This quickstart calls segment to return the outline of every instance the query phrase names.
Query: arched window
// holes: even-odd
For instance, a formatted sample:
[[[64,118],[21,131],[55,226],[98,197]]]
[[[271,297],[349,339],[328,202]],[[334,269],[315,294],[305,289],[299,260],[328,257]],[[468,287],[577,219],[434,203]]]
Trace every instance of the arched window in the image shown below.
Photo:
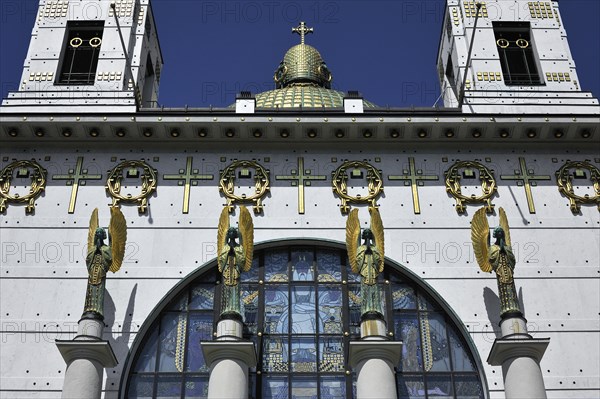
[[[252,398],[276,399],[334,399],[354,397],[355,376],[347,362],[350,341],[358,339],[360,317],[359,278],[346,267],[346,253],[343,247],[327,245],[280,245],[255,250],[253,269],[242,277],[242,296],[244,319],[244,336],[255,343],[258,356],[258,366],[250,372],[250,394]],[[487,398],[479,361],[470,349],[464,326],[458,327],[449,309],[417,278],[397,265],[387,262],[385,271],[380,278],[390,339],[403,340],[402,360],[396,367],[399,398]],[[212,340],[218,315],[220,291],[216,262],[201,268],[174,288],[153,313],[136,338],[125,368],[121,388],[121,398],[205,398],[208,388],[209,370],[203,358],[200,341]]]

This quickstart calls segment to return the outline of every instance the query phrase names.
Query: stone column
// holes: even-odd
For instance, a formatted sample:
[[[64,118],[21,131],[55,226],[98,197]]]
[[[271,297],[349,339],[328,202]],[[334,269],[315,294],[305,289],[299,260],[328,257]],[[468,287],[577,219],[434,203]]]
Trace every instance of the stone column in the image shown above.
[[[361,341],[350,341],[349,363],[356,372],[357,376],[357,399],[397,399],[397,386],[394,368],[399,363],[401,358],[402,342],[389,340],[386,334],[386,322],[379,318],[365,319],[361,322]]]
[[[496,339],[487,360],[490,365],[497,366],[501,365],[503,373],[505,394],[507,399],[543,399],[547,397],[541,370],[539,363],[542,358],[549,343],[549,338],[536,339],[527,333],[526,320],[522,317],[517,316],[504,318],[500,323],[502,338]]]
[[[102,390],[104,368],[115,367],[118,363],[109,342],[101,339],[104,326],[103,321],[98,319],[85,318],[79,321],[77,336],[72,340],[56,340],[56,344],[67,365],[63,387],[62,398],[77,399],[100,399]]]
[[[242,341],[242,332],[243,324],[240,318],[221,319],[217,325],[217,341],[207,341],[201,343],[205,359],[210,369],[208,399],[248,399],[249,374],[249,367],[255,367],[257,363],[257,357],[254,342]]]

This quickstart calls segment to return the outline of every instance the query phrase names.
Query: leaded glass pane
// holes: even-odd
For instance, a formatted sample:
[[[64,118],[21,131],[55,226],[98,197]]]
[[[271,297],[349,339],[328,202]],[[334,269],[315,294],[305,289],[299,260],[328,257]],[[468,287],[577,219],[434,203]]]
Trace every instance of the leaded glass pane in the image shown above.
[[[185,383],[185,397],[188,398],[202,399],[206,399],[208,395],[208,388],[209,376],[192,376],[186,378]]]
[[[419,310],[430,311],[435,310],[440,308],[435,304],[425,295],[421,292],[420,292],[418,296],[418,304]]]
[[[426,367],[426,371],[450,371],[450,363],[448,342],[446,334],[446,325],[443,314],[430,314],[427,316],[429,327],[431,349],[433,360],[431,368]],[[422,329],[422,338],[423,342],[427,342],[425,337],[426,331]],[[422,314],[422,318],[427,314]]]
[[[352,272],[350,266],[348,266],[347,271],[348,277],[348,282],[360,282],[360,275],[357,273]],[[350,264],[349,260],[347,257],[346,259],[346,265],[351,265]]]
[[[458,337],[457,333],[451,328],[448,329],[450,340],[450,345],[452,356],[452,365],[454,371],[476,371],[475,365],[470,355],[468,350],[465,346],[462,339]]]
[[[289,316],[288,317],[289,306],[287,286],[267,286],[264,291],[265,298],[264,323],[264,332],[270,334],[283,334],[288,332]]]
[[[291,399],[317,399],[317,382],[314,377],[296,377],[292,379],[292,392]]]
[[[166,313],[161,320],[161,328],[159,342],[159,371],[174,372],[178,371],[183,372],[183,356],[185,345],[185,341],[186,327],[187,323],[185,314],[180,314]]]
[[[288,254],[287,250],[272,250],[268,251],[265,251],[264,259],[265,279],[268,282],[286,282],[289,280],[288,275]]]
[[[456,399],[483,399],[483,390],[479,378],[475,375],[457,375],[454,379],[455,387],[455,391]]]
[[[134,371],[139,372],[154,372],[156,365],[156,356],[158,339],[158,329],[154,328],[144,346],[136,362],[134,369]]]
[[[419,322],[416,314],[401,313],[394,316],[394,333],[397,338],[403,342],[402,349],[402,356],[401,363],[398,367],[399,371],[422,371],[423,367],[421,351],[421,342]]]
[[[258,281],[259,271],[259,260],[256,256],[255,258],[254,256],[253,261],[251,268],[248,272],[245,272],[241,273],[240,280],[242,282],[256,282]]]
[[[314,286],[296,286],[292,288],[292,305],[291,309],[292,319],[292,333],[297,334],[314,334],[316,331],[316,313],[315,290]]]
[[[178,297],[172,301],[172,303],[168,306],[167,310],[172,311],[185,311],[187,310],[188,300],[188,293],[186,290],[186,292],[182,294]]]
[[[346,397],[346,381],[345,377],[341,376],[334,377],[321,377],[320,382],[320,399],[337,399]]]
[[[265,399],[289,399],[289,386],[288,377],[287,376],[283,377],[263,377],[263,393],[262,397]]]
[[[266,372],[288,372],[288,338],[276,337],[274,338],[266,338],[264,341],[263,364],[263,370]]]
[[[127,394],[127,397],[131,399],[148,399],[152,398],[153,392],[154,379],[153,376],[141,375],[135,375],[131,377]]]
[[[342,272],[340,252],[336,251],[329,251],[319,250],[317,253],[317,260],[318,282],[342,282]]]
[[[159,375],[157,381],[157,393],[155,397],[158,399],[173,399],[181,397],[181,384],[182,386],[181,376],[167,376]]]
[[[427,388],[427,392],[428,398],[440,398],[453,399],[453,392],[451,379],[449,375],[429,375],[426,379]]]
[[[417,300],[416,301],[416,296],[413,288],[406,284],[392,284],[392,294],[393,308],[394,310],[407,309],[415,309]]]
[[[314,338],[292,338],[291,349],[291,372],[317,372],[317,346]]]
[[[292,279],[294,281],[314,281],[315,272],[314,267],[314,254],[312,249],[308,250],[293,250],[291,253]]]
[[[398,374],[397,382],[398,394],[399,399],[420,399],[426,397],[425,392],[425,388],[423,378],[422,376],[405,376],[401,374]]]
[[[340,338],[324,337],[320,337],[319,344],[319,372],[344,372],[345,369],[344,364],[344,351],[343,340]]]
[[[250,370],[250,398],[307,398],[332,399],[352,397],[353,393],[346,391],[352,378],[352,390],[356,391],[355,376],[346,375],[345,331],[349,331],[351,340],[360,339],[361,292],[360,277],[352,273],[345,274],[343,263],[344,250],[325,250],[307,246],[256,252],[251,273],[243,273],[240,294],[245,338],[257,344],[261,360],[256,368]],[[386,276],[392,284],[382,284],[383,274],[378,279],[382,299],[375,301],[383,307],[389,325],[393,329],[395,339],[403,341],[401,362],[398,366],[397,378],[399,398],[421,399],[436,398],[483,399],[484,391],[473,357],[461,334],[442,312],[440,306],[415,284],[389,267]],[[126,397],[137,398],[203,398],[207,396],[209,374],[203,356],[200,342],[211,340],[216,319],[214,297],[220,291],[215,284],[216,275],[213,269],[194,280],[161,313],[160,320],[146,335],[135,359]],[[341,284],[343,279],[349,280],[349,284]],[[259,286],[259,279],[266,282]]]
[[[189,309],[194,310],[212,310],[214,307],[214,285],[200,285],[195,287],[191,291],[191,298],[190,302]]]
[[[189,317],[188,328],[186,371],[195,372],[207,372],[208,368],[205,362],[201,346],[201,341],[207,341],[212,339],[213,323],[213,314],[197,314],[191,313]]]
[[[342,309],[342,287],[338,286],[319,286],[318,304],[319,322],[319,332],[326,334],[339,334],[343,332]]]
[[[355,335],[360,335],[360,327],[361,309],[360,286],[355,284],[348,286],[349,306],[349,324],[350,334]]]
[[[258,330],[258,317],[259,295],[258,287],[254,286],[242,285],[241,290],[241,307],[244,323],[245,332],[255,334]]]

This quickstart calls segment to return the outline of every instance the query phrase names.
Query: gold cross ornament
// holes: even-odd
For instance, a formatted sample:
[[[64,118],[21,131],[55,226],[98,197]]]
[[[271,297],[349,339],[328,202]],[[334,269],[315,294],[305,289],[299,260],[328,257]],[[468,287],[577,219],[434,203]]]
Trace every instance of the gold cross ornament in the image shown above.
[[[551,176],[547,175],[534,175],[534,171],[527,169],[525,158],[519,157],[520,166],[520,170],[515,170],[515,175],[502,175],[499,177],[503,180],[516,180],[518,185],[522,185],[524,186],[530,214],[534,214],[536,213],[531,187],[537,185],[536,180],[551,180]]]
[[[300,22],[299,26],[295,28],[292,28],[292,32],[295,33],[299,34],[301,37],[301,44],[305,44],[305,37],[307,34],[314,33],[314,28],[307,28],[305,22]]]
[[[187,215],[189,212],[189,208],[191,185],[197,186],[197,180],[213,180],[215,175],[200,175],[198,169],[192,169],[193,161],[193,157],[187,157],[186,170],[180,169],[179,174],[171,175],[163,175],[163,180],[178,180],[179,186],[184,185],[184,193],[182,213]]]
[[[439,180],[439,176],[435,175],[424,175],[422,170],[417,170],[415,166],[415,162],[414,158],[410,157],[409,160],[409,170],[403,170],[403,175],[399,176],[389,175],[388,179],[392,181],[397,180],[404,180],[406,186],[410,185],[412,189],[413,205],[415,215],[416,214],[420,214],[420,203],[418,190],[418,186],[423,186],[425,180],[435,181]]]
[[[70,169],[67,175],[53,175],[53,180],[67,180],[67,184],[72,186],[71,194],[68,212],[69,214],[73,214],[75,209],[77,195],[79,186],[82,185],[82,186],[86,184],[86,180],[99,180],[102,178],[102,174],[96,175],[89,175],[87,169],[82,169],[83,161],[83,157],[78,157],[75,169]]]
[[[304,161],[303,157],[298,157],[298,169],[292,169],[291,175],[276,176],[276,180],[292,180],[292,186],[298,186],[298,210],[299,214],[305,214],[305,195],[304,188],[311,185],[311,181],[316,180],[326,180],[328,177],[321,175],[312,175],[312,170],[308,169],[304,169]]]

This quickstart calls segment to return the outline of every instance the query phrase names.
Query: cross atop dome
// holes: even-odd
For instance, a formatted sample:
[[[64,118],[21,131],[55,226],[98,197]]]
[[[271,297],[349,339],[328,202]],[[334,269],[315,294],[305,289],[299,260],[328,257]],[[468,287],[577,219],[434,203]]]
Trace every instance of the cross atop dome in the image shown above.
[[[300,24],[298,27],[292,28],[292,32],[295,33],[299,34],[301,37],[301,44],[305,44],[305,37],[307,34],[314,33],[314,28],[309,28],[307,27],[305,22],[300,22]]]

